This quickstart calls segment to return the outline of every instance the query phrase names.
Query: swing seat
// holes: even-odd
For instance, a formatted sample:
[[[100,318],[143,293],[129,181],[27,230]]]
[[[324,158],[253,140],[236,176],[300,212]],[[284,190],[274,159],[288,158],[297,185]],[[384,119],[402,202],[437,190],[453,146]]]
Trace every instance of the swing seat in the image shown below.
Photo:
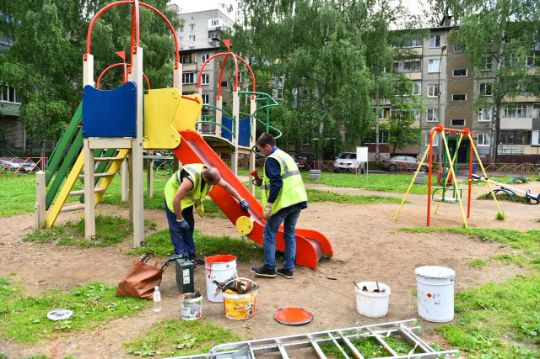
[[[447,203],[454,204],[458,203],[458,199],[456,190],[452,187],[453,188],[438,187],[434,187],[433,189],[432,196],[432,200],[435,202]],[[458,189],[459,193],[459,197],[463,199],[463,190],[460,188]],[[448,194],[452,194],[449,197]]]

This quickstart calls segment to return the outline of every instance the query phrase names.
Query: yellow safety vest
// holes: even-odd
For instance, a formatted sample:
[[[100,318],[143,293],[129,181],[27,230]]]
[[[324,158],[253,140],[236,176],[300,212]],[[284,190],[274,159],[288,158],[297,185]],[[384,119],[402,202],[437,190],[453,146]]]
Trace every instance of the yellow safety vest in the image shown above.
[[[202,216],[204,213],[203,201],[213,186],[212,186],[205,182],[203,186],[202,171],[208,167],[202,164],[189,164],[180,167],[171,177],[167,182],[164,189],[164,194],[167,206],[174,213],[174,208],[173,203],[175,195],[182,181],[181,178],[181,171],[184,170],[188,173],[188,177],[193,182],[193,187],[186,197],[181,200],[181,209],[183,210],[195,204],[195,208],[198,214]]]
[[[278,149],[267,158],[273,158],[277,160],[280,165],[283,185],[272,208],[272,214],[274,214],[283,208],[306,201],[307,201],[307,196],[300,172],[293,158],[285,152],[279,149]],[[266,205],[270,191],[270,179],[266,176],[265,165],[263,171],[263,206]]]

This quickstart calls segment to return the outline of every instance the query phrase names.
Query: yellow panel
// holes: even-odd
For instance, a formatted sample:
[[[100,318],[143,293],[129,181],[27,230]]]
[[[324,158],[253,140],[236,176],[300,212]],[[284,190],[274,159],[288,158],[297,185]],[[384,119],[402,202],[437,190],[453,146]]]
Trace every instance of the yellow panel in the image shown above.
[[[107,170],[107,171],[111,176],[101,178],[97,186],[98,189],[103,191],[98,191],[95,195],[95,202],[96,204],[101,202],[103,198],[106,191],[113,180],[115,175],[119,170],[123,161],[128,154],[130,149],[120,149],[115,156],[121,159],[110,161],[112,162]]]
[[[196,123],[200,115],[203,103],[202,99],[199,95],[195,94],[196,95],[182,96],[185,98],[181,98],[180,104],[177,109],[175,117],[173,122],[173,126],[179,131],[184,130],[196,130]]]
[[[250,217],[244,216],[240,216],[236,221],[235,225],[236,225],[237,230],[242,234],[246,235],[250,234],[253,229],[253,221]]]
[[[46,228],[51,228],[55,222],[57,218],[60,213],[63,206],[73,186],[77,180],[79,175],[83,169],[84,161],[83,151],[81,151],[67,178],[62,187],[50,209],[47,215],[46,224]]]
[[[180,136],[178,132],[172,124],[178,109],[181,103],[181,96],[179,90],[175,88],[167,88],[163,89],[156,89],[150,90],[144,96],[144,149],[173,149],[179,146],[180,142]]]

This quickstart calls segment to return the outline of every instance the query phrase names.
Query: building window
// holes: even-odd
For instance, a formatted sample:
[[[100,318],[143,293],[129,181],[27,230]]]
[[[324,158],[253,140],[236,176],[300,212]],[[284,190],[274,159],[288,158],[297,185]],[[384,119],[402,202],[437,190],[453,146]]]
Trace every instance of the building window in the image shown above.
[[[190,24],[189,27],[190,31],[195,31],[195,24]]]
[[[192,56],[190,55],[181,55],[181,60],[180,58],[181,63],[186,64],[191,64],[192,62]]]
[[[421,60],[419,59],[413,59],[411,60],[404,60],[403,67],[403,71],[406,72],[417,72],[421,71]]]
[[[433,35],[430,37],[429,46],[431,48],[439,48],[441,45],[441,39],[440,35]]]
[[[428,97],[436,97],[440,95],[440,91],[439,86],[438,84],[428,84]]]
[[[194,78],[195,77],[193,72],[187,72],[182,74],[182,83],[185,84],[191,84],[195,83]]]
[[[490,146],[490,133],[484,132],[479,132],[477,135],[477,146]]]
[[[189,35],[189,41],[191,42],[195,42],[196,37],[194,36],[196,35]]]
[[[491,70],[493,65],[491,57],[485,57],[484,60],[484,65],[482,70],[485,71],[489,71]]]
[[[440,72],[440,59],[433,59],[428,61],[428,71],[429,73],[433,73]]]
[[[207,61],[210,57],[210,54],[204,54],[202,55],[201,56],[201,63],[203,63]]]
[[[458,43],[457,42],[454,46],[454,52],[457,53],[461,53],[464,49],[464,44]]]
[[[0,102],[19,103],[16,91],[13,87],[6,85],[0,85]]]
[[[532,131],[528,130],[500,130],[500,143],[504,144],[519,145],[527,145],[532,142]]]
[[[218,26],[219,24],[219,19],[212,19],[211,22],[211,26]]]
[[[466,101],[466,94],[453,94],[452,96],[452,100],[455,101]]]
[[[531,56],[526,56],[525,61],[525,63],[526,67],[531,67],[535,66],[535,56],[533,55]]]
[[[508,107],[504,107],[502,113],[503,111],[503,116],[501,117],[508,118],[528,118],[532,117],[532,108],[524,105],[515,105],[517,106]]]
[[[457,127],[461,127],[465,126],[465,120],[463,119],[452,119],[451,121],[451,125]]]
[[[209,74],[204,74],[203,72],[201,79],[202,86],[203,85],[208,85],[210,81],[210,79]]]
[[[540,130],[535,130],[533,131],[532,132],[531,141],[531,145],[536,146],[540,146]]]
[[[202,99],[204,104],[208,104],[209,102],[209,94],[207,94],[203,93],[202,95]]]
[[[415,95],[421,95],[421,81],[413,81],[412,84],[412,94]]]
[[[437,147],[439,143],[439,133],[436,133],[433,139],[433,147]],[[425,135],[425,145],[426,147],[429,146],[430,140],[430,131],[427,131]]]
[[[480,108],[478,111],[478,121],[481,122],[490,122],[492,119],[492,108]]]
[[[480,95],[483,96],[492,96],[492,83],[480,83]]]
[[[184,32],[184,25],[181,25],[179,28],[179,32]]]
[[[439,122],[438,113],[438,109],[434,108],[429,108],[427,114],[426,122]]]
[[[466,77],[467,75],[467,69],[454,69],[453,72],[453,76],[456,77]]]
[[[416,119],[414,120],[420,121],[421,117],[421,113],[419,109],[413,109],[412,111],[413,117]]]

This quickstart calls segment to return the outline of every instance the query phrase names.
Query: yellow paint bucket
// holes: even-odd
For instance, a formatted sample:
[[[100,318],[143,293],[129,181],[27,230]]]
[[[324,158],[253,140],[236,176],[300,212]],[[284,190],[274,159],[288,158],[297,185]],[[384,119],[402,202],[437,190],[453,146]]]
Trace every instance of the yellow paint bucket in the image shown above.
[[[247,278],[237,278],[236,281],[243,282],[252,282],[253,288],[248,293],[240,294],[228,290],[223,293],[225,314],[227,319],[236,320],[246,320],[251,318],[255,315],[256,309],[256,301],[257,287],[256,283]]]

